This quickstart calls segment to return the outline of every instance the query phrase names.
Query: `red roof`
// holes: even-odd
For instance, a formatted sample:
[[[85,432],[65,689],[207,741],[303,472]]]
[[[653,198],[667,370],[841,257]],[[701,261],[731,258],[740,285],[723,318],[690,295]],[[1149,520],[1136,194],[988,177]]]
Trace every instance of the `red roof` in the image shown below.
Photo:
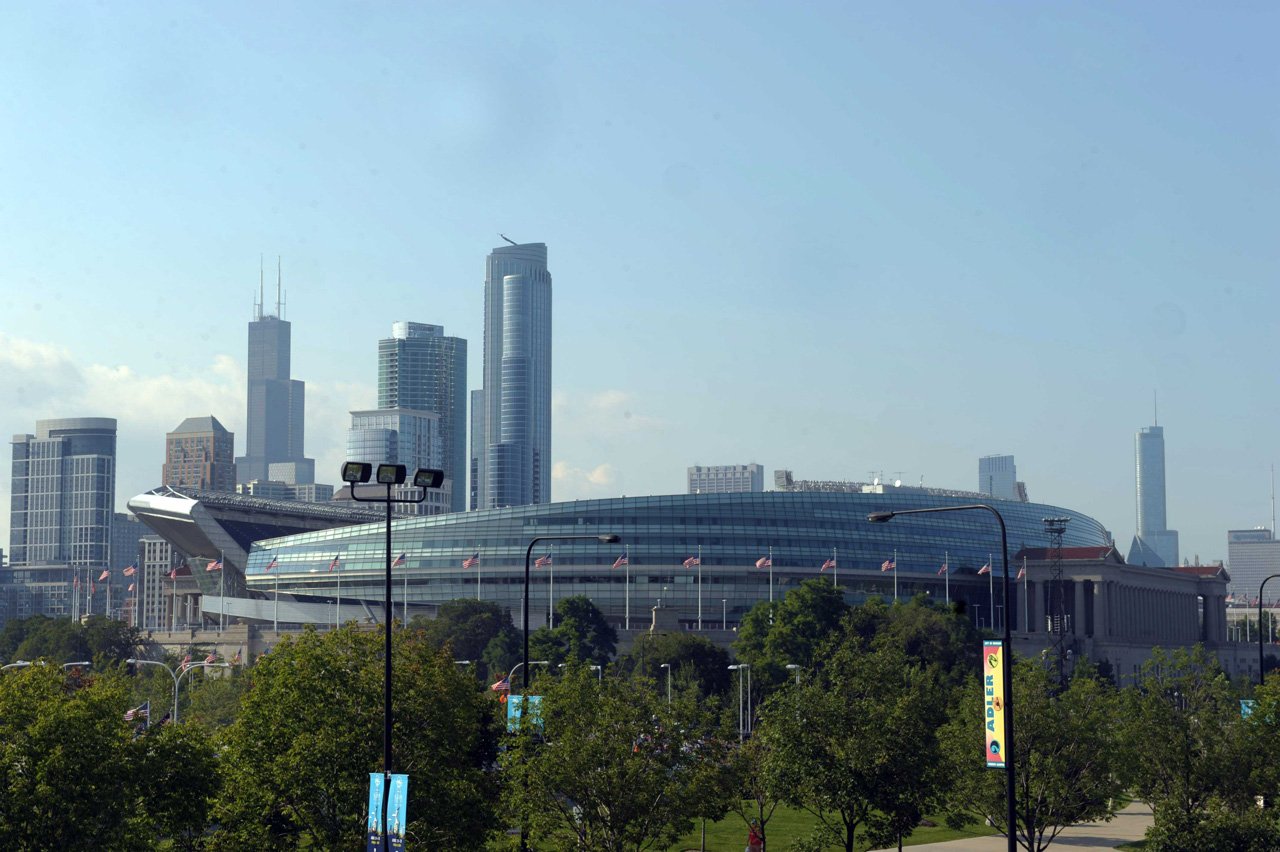
[[[1061,551],[1063,560],[1086,560],[1093,561],[1105,559],[1116,550],[1113,546],[1097,546],[1095,547],[1063,547]],[[1044,561],[1052,559],[1056,553],[1056,548],[1024,548],[1016,554],[1015,559],[1022,559]]]
[[[1220,564],[1214,564],[1210,565],[1174,566],[1173,571],[1180,573],[1208,577],[1214,577],[1222,570],[1224,566]]]

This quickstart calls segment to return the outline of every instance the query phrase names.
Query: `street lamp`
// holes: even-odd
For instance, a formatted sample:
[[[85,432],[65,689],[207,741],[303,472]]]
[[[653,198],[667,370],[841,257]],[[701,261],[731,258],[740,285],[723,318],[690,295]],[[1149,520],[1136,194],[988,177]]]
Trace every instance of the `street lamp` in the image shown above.
[[[174,693],[173,708],[171,719],[175,725],[178,721],[178,699],[181,678],[198,668],[218,667],[229,668],[231,664],[225,663],[212,663],[204,662],[188,664],[180,673],[176,673],[173,669],[163,662],[136,658],[129,658],[125,662],[131,665],[152,665],[159,666],[167,671],[171,676],[174,682]]]
[[[1272,579],[1276,579],[1280,574],[1273,574],[1264,579],[1260,586],[1258,599],[1259,617],[1259,633],[1258,637],[1259,657],[1259,670],[1258,681],[1260,686],[1264,679],[1263,672],[1264,661],[1263,650],[1262,622],[1263,606],[1265,583]]]
[[[13,663],[2,666],[0,666],[0,671],[9,669],[30,667],[29,666],[33,664],[29,661],[19,660]]]
[[[1010,591],[1006,526],[1001,514],[993,507],[983,504],[873,512],[867,516],[868,521],[875,523],[886,523],[896,516],[901,515],[973,510],[984,510],[994,515],[1000,526],[1003,569],[1003,601],[1005,617],[1003,627],[1002,654],[1002,672],[1004,704],[1006,795],[1007,844],[1008,852],[1017,852],[1013,729],[1012,641],[1010,623]]]
[[[798,687],[800,684],[800,670],[801,666],[797,664],[786,664],[785,668],[794,672],[795,676],[795,682]]]
[[[18,660],[11,664],[0,666],[0,671],[12,668],[25,668],[34,665],[49,665],[46,661],[41,660],[35,662]],[[77,667],[85,668],[93,666],[91,661],[78,661],[61,664],[62,669]]]
[[[667,669],[667,692],[668,704],[670,704],[672,700],[672,668],[670,663],[663,663],[658,667]]]
[[[378,464],[376,482],[386,486],[386,497],[360,497],[357,485],[369,482],[373,471],[370,463],[348,461],[341,466],[341,479],[349,485],[352,499],[358,502],[384,503],[386,507],[385,542],[386,552],[384,617],[385,635],[384,692],[383,811],[382,849],[389,849],[386,817],[391,786],[392,760],[392,642],[391,631],[392,609],[392,504],[419,504],[427,498],[427,489],[437,489],[443,484],[444,474],[441,470],[419,469],[414,473],[413,484],[420,492],[416,497],[393,498],[393,487],[404,483],[406,478],[406,466],[396,464]],[[405,618],[407,623],[407,594]]]
[[[594,535],[554,535],[534,537],[529,543],[526,552],[522,608],[523,646],[522,661],[527,671],[529,663],[529,594],[531,563],[531,554],[536,544],[541,541],[559,541],[593,539],[603,543],[616,543],[620,541],[620,536],[609,533]],[[522,819],[520,830],[520,852],[527,852],[527,845],[525,827]],[[523,701],[525,689],[521,690],[521,706],[523,711],[524,705]],[[553,623],[553,617],[548,619]],[[384,849],[386,844],[384,839]]]
[[[749,732],[750,718],[750,664],[736,664],[728,666],[729,670],[738,672],[739,684],[739,721],[740,743],[745,739],[745,733]],[[743,680],[742,673],[745,669],[747,676],[747,705],[746,716],[743,715]]]
[[[722,631],[727,629],[727,599],[722,599]]]

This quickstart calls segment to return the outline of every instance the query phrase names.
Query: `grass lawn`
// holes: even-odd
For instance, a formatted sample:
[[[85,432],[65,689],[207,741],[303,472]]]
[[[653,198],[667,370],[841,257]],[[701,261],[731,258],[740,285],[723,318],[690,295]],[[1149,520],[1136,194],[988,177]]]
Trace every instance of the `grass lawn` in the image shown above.
[[[775,852],[784,852],[793,839],[809,835],[816,823],[816,819],[803,811],[779,807],[767,826],[769,848]],[[742,852],[746,844],[747,833],[745,825],[737,815],[730,815],[717,823],[707,823],[706,852]],[[970,837],[989,835],[995,833],[993,829],[979,824],[958,832],[944,826],[940,818],[931,818],[940,825],[930,828],[920,827],[908,838],[904,838],[904,846]],[[684,838],[668,852],[682,852],[700,849],[701,831],[696,829]]]

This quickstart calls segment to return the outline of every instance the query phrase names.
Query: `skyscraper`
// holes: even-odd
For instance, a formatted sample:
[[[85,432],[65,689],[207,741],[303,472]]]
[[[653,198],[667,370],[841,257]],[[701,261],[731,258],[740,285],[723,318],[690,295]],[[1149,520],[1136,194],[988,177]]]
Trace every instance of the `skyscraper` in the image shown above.
[[[407,469],[410,480],[395,489],[398,497],[416,497],[421,491],[411,485],[413,472],[420,468],[443,469],[442,417],[432,412],[403,409],[381,409],[351,412],[352,422],[348,435],[346,459],[375,464],[403,464]],[[443,514],[454,510],[453,489],[456,483],[447,477],[441,489],[430,489],[423,503],[400,503],[393,510],[409,514]],[[348,501],[351,489],[347,486],[334,498]],[[365,487],[377,496],[375,485]]]
[[[748,492],[763,492],[763,467],[755,462],[747,465],[718,465],[712,466],[696,465],[687,468],[687,493],[694,494]]]
[[[496,248],[486,257],[485,326],[482,405],[473,405],[473,416],[483,424],[480,444],[472,446],[472,466],[477,478],[473,508],[490,508],[550,502],[551,434],[552,278],[547,268],[547,249],[545,243],[517,244]]]
[[[237,484],[268,479],[270,464],[292,462],[305,463],[313,461],[304,458],[305,382],[290,379],[291,324],[281,318],[280,277],[278,269],[277,303],[275,315],[265,313],[261,286],[254,320],[250,322],[248,332],[248,382],[245,456],[235,459]]]
[[[467,343],[464,339],[445,336],[443,326],[412,322],[395,322],[391,337],[379,341],[378,384],[378,408],[385,411],[429,412],[438,415],[438,456],[432,464],[422,462],[419,466],[441,468],[454,486],[450,504],[453,511],[466,511],[467,441]],[[398,461],[414,469],[411,462],[402,458]],[[349,455],[351,459],[365,458]]]
[[[1163,428],[1156,425],[1139,429],[1135,436],[1136,490],[1136,509],[1137,533],[1131,547],[1128,561],[1134,564],[1152,564],[1152,551],[1165,567],[1178,566],[1178,532],[1167,528],[1166,506],[1165,455]]]
[[[51,615],[69,615],[73,576],[78,575],[85,587],[96,572],[108,568],[113,525],[116,446],[116,420],[112,418],[69,418],[36,421],[36,435],[22,434],[13,436],[10,550],[10,568],[31,568],[23,574],[23,582],[44,586],[49,603],[42,611]],[[95,609],[101,611],[105,602],[105,594]]]
[[[187,487],[205,490],[231,492],[235,490],[234,436],[213,416],[185,418],[177,428],[166,435],[166,459],[162,469],[162,484],[177,487]]]
[[[1002,499],[1012,500],[1018,499],[1016,468],[1013,455],[991,455],[979,458],[979,481],[978,492]]]

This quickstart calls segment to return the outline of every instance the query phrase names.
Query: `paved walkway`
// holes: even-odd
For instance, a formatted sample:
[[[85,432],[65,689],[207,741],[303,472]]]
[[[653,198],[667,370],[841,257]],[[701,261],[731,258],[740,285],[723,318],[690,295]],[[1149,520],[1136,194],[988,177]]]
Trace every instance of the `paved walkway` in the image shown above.
[[[1048,848],[1068,850],[1072,852],[1093,852],[1097,850],[1109,850],[1124,843],[1142,839],[1147,828],[1152,825],[1152,812],[1145,803],[1135,802],[1128,806],[1109,822],[1092,823],[1073,826],[1063,831]],[[906,847],[921,852],[1007,852],[1007,840],[1001,835],[985,836]],[[881,852],[897,852],[895,848]]]

